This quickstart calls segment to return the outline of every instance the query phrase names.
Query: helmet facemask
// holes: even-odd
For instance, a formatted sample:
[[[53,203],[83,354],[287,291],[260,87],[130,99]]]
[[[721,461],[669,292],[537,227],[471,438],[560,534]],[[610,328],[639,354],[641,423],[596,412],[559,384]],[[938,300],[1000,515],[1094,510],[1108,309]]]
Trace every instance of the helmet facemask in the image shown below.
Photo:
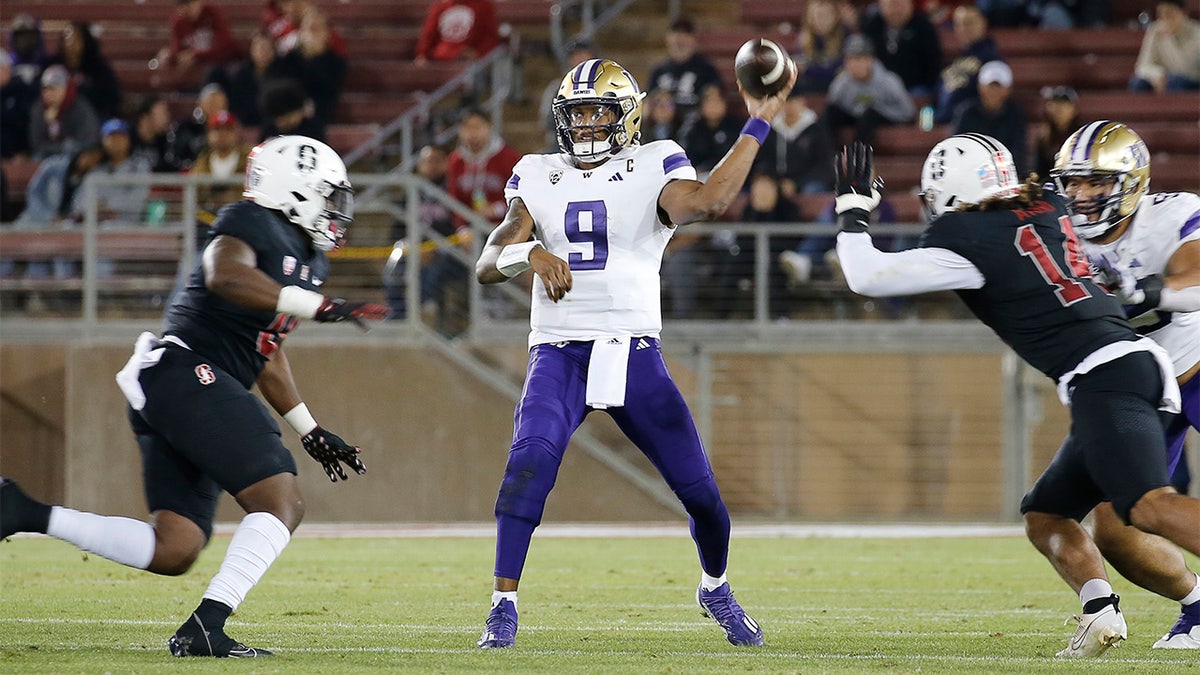
[[[618,101],[595,98],[583,99],[566,99],[554,103],[553,108],[560,149],[578,160],[586,162],[596,162],[618,151],[630,143],[622,120],[623,112]],[[610,121],[602,123],[606,119]]]

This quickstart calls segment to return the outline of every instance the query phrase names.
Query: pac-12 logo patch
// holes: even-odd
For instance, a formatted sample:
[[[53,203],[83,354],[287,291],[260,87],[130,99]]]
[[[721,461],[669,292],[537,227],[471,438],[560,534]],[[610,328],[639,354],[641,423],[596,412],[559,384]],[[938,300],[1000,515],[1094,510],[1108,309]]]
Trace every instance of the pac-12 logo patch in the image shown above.
[[[194,370],[200,384],[205,385],[210,385],[216,381],[216,376],[211,366],[207,364],[199,364]]]
[[[563,173],[561,170],[552,170],[549,175],[549,179],[552,185],[557,184],[562,177]]]

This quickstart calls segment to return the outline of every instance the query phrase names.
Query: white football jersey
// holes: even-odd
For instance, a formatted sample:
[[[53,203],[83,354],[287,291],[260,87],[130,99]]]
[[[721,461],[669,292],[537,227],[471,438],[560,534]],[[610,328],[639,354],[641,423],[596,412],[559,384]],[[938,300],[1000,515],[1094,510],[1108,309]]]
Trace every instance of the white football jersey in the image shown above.
[[[595,169],[578,169],[566,154],[528,154],[517,163],[505,191],[507,201],[520,196],[536,224],[535,235],[547,250],[570,264],[573,287],[559,303],[551,302],[540,280],[533,283],[530,345],[572,340],[586,340],[622,336],[657,336],[661,330],[660,268],[663,254],[675,228],[659,219],[658,198],[664,186],[674,179],[696,179],[696,173],[683,149],[675,141],[665,140],[623,149]]]
[[[1139,279],[1155,274],[1164,275],[1169,260],[1183,243],[1200,239],[1200,197],[1189,192],[1146,194],[1140,202],[1131,225],[1119,239],[1108,244],[1100,245],[1081,240],[1088,256],[1099,269],[1114,278],[1130,273]],[[1134,318],[1135,326],[1153,326],[1149,333],[1145,327],[1138,329],[1164,347],[1171,356],[1176,373],[1182,375],[1200,360],[1200,312],[1169,312],[1169,321],[1163,322],[1168,313],[1160,312]]]

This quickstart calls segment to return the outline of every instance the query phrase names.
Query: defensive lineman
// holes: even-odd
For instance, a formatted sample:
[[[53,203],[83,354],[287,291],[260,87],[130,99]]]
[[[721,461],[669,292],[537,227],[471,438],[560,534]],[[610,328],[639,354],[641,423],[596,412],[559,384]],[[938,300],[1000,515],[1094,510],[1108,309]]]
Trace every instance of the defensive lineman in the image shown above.
[[[141,450],[145,494],[154,525],[138,520],[83,512],[33,501],[14,482],[0,478],[0,538],[19,532],[43,532],[124,565],[164,575],[181,575],[190,568],[209,539],[220,491],[230,492],[247,514],[235,531],[225,557],[198,606],[167,643],[174,656],[261,657],[272,653],[244,645],[225,634],[224,623],[287,545],[304,512],[293,457],[283,445],[278,426],[249,388],[257,384],[264,398],[301,435],[303,446],[323,467],[331,481],[348,478],[341,464],[365,474],[358,450],[318,425],[299,396],[281,343],[301,318],[330,322],[386,319],[387,307],[327,297],[317,292],[330,271],[325,252],[338,246],[352,217],[352,191],[342,159],[327,145],[303,136],[280,136],[264,142],[249,153],[244,200],[223,208],[213,225],[201,261],[185,289],[167,310],[162,338],[144,332],[117,381],[128,402],[127,415]]]
[[[529,365],[523,395],[516,409],[513,439],[496,506],[497,538],[492,605],[479,648],[511,647],[517,633],[517,589],[532,534],[540,519],[570,437],[591,409],[604,409],[656,467],[687,510],[703,569],[696,597],[704,613],[716,619],[733,645],[763,645],[763,631],[737,604],[725,576],[731,523],[687,405],[666,369],[658,339],[661,328],[659,271],[663,252],[677,226],[712,219],[723,213],[740,190],[772,120],[783,104],[796,76],[777,95],[758,100],[742,93],[751,116],[735,144],[705,183],[700,183],[683,149],[674,141],[638,142],[643,94],[630,74],[612,60],[592,59],[566,74],[552,106],[561,154],[527,155],[517,164],[507,187],[508,213],[489,237],[475,270],[481,284],[501,283],[528,268],[541,280],[533,286]]]
[[[1168,475],[1172,475],[1183,456],[1184,439],[1189,427],[1200,430],[1200,196],[1182,192],[1149,194],[1151,156],[1142,138],[1126,124],[1101,120],[1084,125],[1064,142],[1051,175],[1063,197],[1084,250],[1104,281],[1123,300],[1125,310],[1138,332],[1156,341],[1170,354],[1182,396],[1182,413],[1169,421],[1166,434]],[[1200,579],[1187,565],[1179,550],[1167,541],[1123,524],[1109,502],[1102,502],[1093,512],[1095,540],[1102,554],[1123,576],[1143,587],[1181,603],[1181,613],[1175,624],[1154,644],[1153,648],[1200,649]]]
[[[1178,494],[1168,483],[1163,432],[1157,411],[1179,412],[1179,393],[1168,355],[1153,341],[1139,336],[1127,322],[1117,301],[1095,283],[1059,196],[1032,183],[1018,182],[1010,151],[994,139],[977,133],[952,136],[933,147],[921,171],[922,198],[931,220],[918,248],[896,253],[878,252],[867,233],[868,213],[878,203],[869,148],[859,145],[843,151],[838,160],[839,259],[851,290],[873,297],[954,289],[970,309],[1027,362],[1057,382],[1060,400],[1071,408],[1071,430],[1052,462],[1021,502],[1028,538],[1078,594],[1083,605],[1075,635],[1059,656],[1097,656],[1126,637],[1126,623],[1108,581],[1102,557],[1079,521],[1106,498],[1121,519],[1139,529],[1158,534],[1200,555],[1200,501]]]

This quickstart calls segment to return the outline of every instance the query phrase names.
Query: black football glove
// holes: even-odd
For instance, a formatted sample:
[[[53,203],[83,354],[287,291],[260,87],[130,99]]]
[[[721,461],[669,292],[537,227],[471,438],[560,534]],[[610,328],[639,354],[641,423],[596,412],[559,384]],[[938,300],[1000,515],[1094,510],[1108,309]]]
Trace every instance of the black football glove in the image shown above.
[[[835,210],[838,215],[838,223],[841,231],[852,232],[866,232],[869,224],[869,214],[878,204],[881,198],[879,190],[883,185],[882,180],[873,177],[873,150],[870,146],[855,140],[850,146],[844,146],[835,158]]]
[[[321,464],[332,483],[340,479],[344,481],[348,479],[347,475],[341,465],[342,462],[351,467],[359,475],[364,475],[367,469],[359,457],[360,448],[356,446],[351,446],[338,436],[318,426],[301,438],[305,450],[311,457]]]
[[[351,321],[365,331],[370,329],[369,321],[384,321],[391,315],[390,309],[383,305],[372,303],[350,302],[340,298],[326,297],[324,302],[314,315],[314,320],[321,322],[334,322]]]

